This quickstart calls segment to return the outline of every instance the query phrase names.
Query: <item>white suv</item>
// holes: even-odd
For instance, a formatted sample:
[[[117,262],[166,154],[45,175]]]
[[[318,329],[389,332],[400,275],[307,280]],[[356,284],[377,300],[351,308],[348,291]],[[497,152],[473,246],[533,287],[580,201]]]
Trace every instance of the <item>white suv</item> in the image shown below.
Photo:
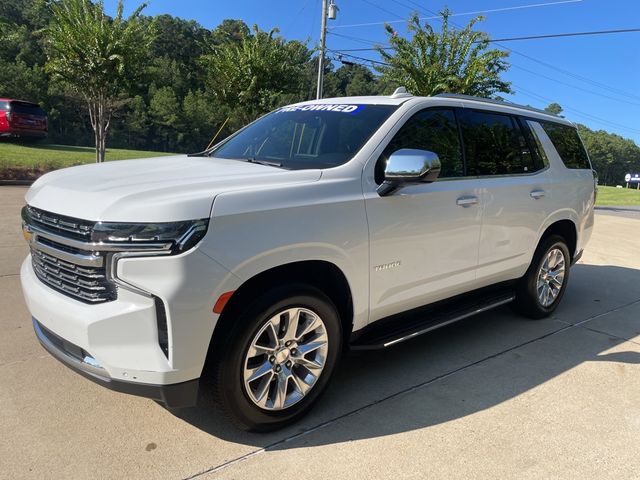
[[[107,388],[152,398],[170,407],[193,405],[202,392],[213,392],[218,405],[243,429],[268,430],[288,424],[307,412],[325,388],[343,350],[383,348],[506,302],[530,318],[547,317],[558,305],[568,282],[570,266],[579,258],[592,231],[596,178],[575,127],[570,122],[534,109],[458,95],[417,98],[400,90],[391,96],[326,99],[284,107],[261,118],[201,154],[80,166],[49,173],[34,183],[26,196],[22,227],[32,249],[21,270],[22,286],[38,339],[51,354],[73,369]]]

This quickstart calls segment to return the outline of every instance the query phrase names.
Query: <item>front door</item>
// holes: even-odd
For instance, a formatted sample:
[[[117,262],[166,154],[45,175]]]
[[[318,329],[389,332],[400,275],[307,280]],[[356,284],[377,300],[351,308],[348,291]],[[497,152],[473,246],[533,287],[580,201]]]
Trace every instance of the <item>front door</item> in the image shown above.
[[[437,107],[421,110],[410,118],[395,135],[384,151],[376,166],[376,183],[382,183],[385,161],[392,152],[405,148],[434,151],[439,157],[443,167],[436,182],[407,186],[388,196],[367,195],[366,208],[369,225],[370,247],[370,322],[473,289],[476,275],[481,218],[481,206],[478,178],[466,176],[455,110]]]

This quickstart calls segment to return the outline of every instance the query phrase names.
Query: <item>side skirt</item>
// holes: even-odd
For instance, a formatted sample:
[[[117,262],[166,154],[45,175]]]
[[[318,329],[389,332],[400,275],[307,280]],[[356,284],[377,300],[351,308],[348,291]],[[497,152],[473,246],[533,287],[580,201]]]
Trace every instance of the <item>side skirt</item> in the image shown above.
[[[379,320],[356,332],[351,335],[350,344],[350,350],[371,350],[389,347],[416,337],[436,329],[511,302],[515,297],[514,289],[515,283],[509,282],[481,289],[409,311]]]

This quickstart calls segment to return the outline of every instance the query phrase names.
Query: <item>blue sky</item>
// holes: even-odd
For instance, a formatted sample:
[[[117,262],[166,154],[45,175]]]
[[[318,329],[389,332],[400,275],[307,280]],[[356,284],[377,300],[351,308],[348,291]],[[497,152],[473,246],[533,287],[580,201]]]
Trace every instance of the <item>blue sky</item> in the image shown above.
[[[512,82],[515,93],[507,99],[541,108],[554,101],[565,107],[564,115],[572,121],[583,123],[592,128],[615,132],[640,144],[640,32],[632,33],[510,42],[501,44],[513,51],[509,60],[512,66],[503,77]],[[326,47],[335,50],[371,47],[372,42],[384,43],[386,38],[383,25],[352,26],[348,25],[406,20],[413,10],[425,16],[446,6],[455,14],[482,11],[486,20],[478,26],[493,38],[498,38],[611,29],[640,28],[640,0],[407,0],[335,0],[340,9],[337,20],[329,21],[330,31]],[[279,27],[282,35],[289,39],[307,40],[310,47],[318,44],[321,0],[235,0],[231,2],[216,0],[150,0],[146,15],[166,13],[186,19],[194,19],[207,28],[213,28],[226,18],[238,18],[250,25],[256,23],[263,29]],[[374,51],[350,52],[363,58],[380,59]],[[464,24],[474,15],[459,15],[451,19],[458,25]],[[139,0],[124,0],[128,11],[140,4]],[[107,12],[113,12],[117,0],[105,0]],[[403,34],[406,22],[393,24]]]

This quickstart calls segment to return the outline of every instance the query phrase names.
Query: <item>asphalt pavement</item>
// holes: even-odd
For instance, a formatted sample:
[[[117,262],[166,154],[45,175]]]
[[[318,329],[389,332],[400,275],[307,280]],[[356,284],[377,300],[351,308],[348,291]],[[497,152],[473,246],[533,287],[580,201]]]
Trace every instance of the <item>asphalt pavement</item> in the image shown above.
[[[20,232],[19,214],[26,188],[0,186],[0,479],[115,478],[158,479],[249,479],[298,478],[312,479],[409,478],[499,478],[640,479],[640,217],[597,211],[595,232],[583,258],[573,269],[565,299],[552,318],[539,321],[523,320],[506,307],[477,316],[388,350],[346,355],[329,390],[311,414],[291,428],[265,435],[238,432],[214,410],[194,408],[171,413],[154,402],[108,391],[73,373],[49,356],[36,341],[21,293],[18,271],[27,249]]]

